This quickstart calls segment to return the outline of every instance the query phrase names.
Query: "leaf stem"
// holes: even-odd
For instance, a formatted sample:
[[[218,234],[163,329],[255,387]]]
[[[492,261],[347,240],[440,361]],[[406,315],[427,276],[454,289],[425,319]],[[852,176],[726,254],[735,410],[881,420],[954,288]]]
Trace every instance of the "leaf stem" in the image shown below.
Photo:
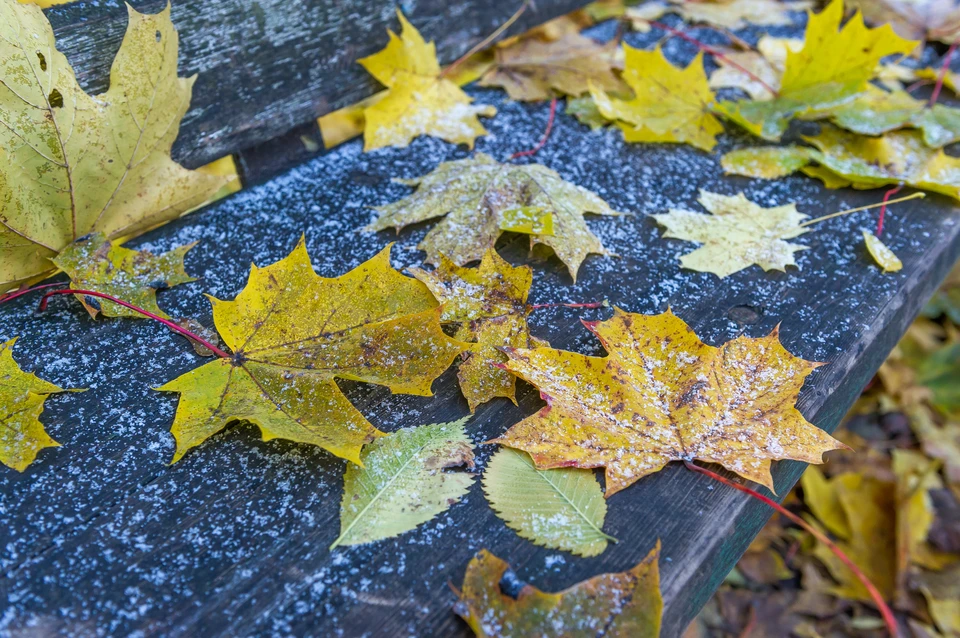
[[[606,307],[608,304],[606,300],[598,302],[576,303],[552,303],[528,305],[528,310],[534,310],[546,308],[564,307],[565,308],[595,308]]]
[[[557,97],[551,99],[549,115],[545,131],[542,138],[534,148],[516,152],[509,157],[508,161],[525,156],[531,156],[535,154],[545,146],[550,136],[555,118],[557,106]]]
[[[891,200],[888,200],[886,196],[882,202],[877,203],[845,210],[809,220],[799,224],[800,227],[805,227],[834,218],[852,213],[879,207],[885,208],[888,205],[910,200],[915,199],[923,199],[926,195],[922,192],[918,192],[910,195]]]
[[[884,223],[886,210],[890,197],[898,192],[903,188],[904,184],[902,182],[894,188],[888,190],[884,195],[879,213],[877,229],[876,228],[875,235],[879,238],[882,234]]]
[[[945,77],[947,71],[952,57],[957,47],[957,43],[955,41],[949,48],[945,55],[938,75],[937,80],[929,101],[929,105],[930,107],[934,106],[936,102],[943,85]]]
[[[44,284],[8,293],[4,295],[0,296],[0,304],[7,302],[24,295],[44,289],[69,285],[68,282],[60,282],[58,283]]]
[[[483,49],[498,37],[515,22],[519,19],[529,6],[531,0],[525,0],[520,8],[505,22],[492,33],[483,40],[473,47],[466,53],[455,61],[440,73],[441,78],[448,76],[466,60],[476,53]]]
[[[734,482],[710,470],[696,465],[689,461],[684,461],[685,466],[692,471],[702,474],[737,490],[747,494],[773,508],[809,533],[826,546],[850,569],[867,590],[875,603],[883,619],[892,638],[896,638],[899,634],[897,622],[892,611],[877,588],[852,560],[831,540],[823,533],[800,517],[773,500],[748,487]]]
[[[89,296],[105,299],[159,322],[176,332],[200,344],[221,358],[228,358],[232,356],[200,336],[184,328],[169,320],[108,294],[82,289],[65,289],[46,292],[41,300],[38,308],[41,312],[46,310],[49,298],[53,296],[71,294]]]
[[[696,46],[702,51],[711,55],[743,73],[762,86],[767,90],[775,97],[779,97],[779,91],[775,89],[755,74],[741,65],[735,62],[728,57],[721,51],[704,43],[703,42],[665,24],[655,20],[650,20],[649,25],[659,28]]]

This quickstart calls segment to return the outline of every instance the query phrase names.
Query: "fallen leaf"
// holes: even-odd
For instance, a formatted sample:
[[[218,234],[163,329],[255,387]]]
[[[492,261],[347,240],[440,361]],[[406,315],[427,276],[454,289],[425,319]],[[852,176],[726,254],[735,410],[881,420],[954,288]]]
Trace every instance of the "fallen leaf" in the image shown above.
[[[708,84],[701,53],[684,69],[675,68],[664,56],[659,47],[652,51],[644,51],[624,44],[625,58],[624,80],[634,92],[634,97],[628,100],[609,96],[601,87],[591,84],[590,92],[601,114],[609,120],[618,122],[627,142],[663,142],[688,143],[708,152],[716,145],[716,137],[723,129],[722,125],[711,112],[714,96]]]
[[[502,448],[490,460],[482,478],[483,489],[491,506],[510,528],[537,545],[568,551],[581,556],[596,556],[603,552],[613,538],[602,531],[607,508],[601,489],[592,471],[577,468],[537,469],[528,454],[508,448]]]
[[[731,30],[741,29],[750,24],[762,26],[785,26],[793,23],[790,12],[806,10],[813,6],[813,2],[805,0],[788,1],[768,0],[671,0],[671,4],[657,3],[645,3],[637,7],[628,7],[624,15],[632,21],[634,28],[644,32],[648,29],[644,25],[650,20],[655,20],[665,13],[679,13],[686,22],[708,24]]]
[[[953,269],[923,310],[923,315],[930,318],[935,318],[943,316],[955,324],[960,325],[960,263]]]
[[[955,420],[960,420],[960,358],[960,343],[954,343],[945,345],[924,358],[917,368],[919,382],[930,389],[932,393],[931,403],[946,416]]]
[[[941,72],[943,72],[943,85],[949,89],[955,94],[960,94],[960,75],[948,69],[944,73],[942,68],[926,68],[915,71],[918,78],[929,80],[935,83],[939,80]]]
[[[725,154],[720,161],[726,173],[768,179],[783,176],[798,169],[807,174],[822,180],[828,188],[840,188],[848,186],[858,189],[871,189],[889,185],[905,184],[920,189],[947,195],[960,200],[960,160],[947,155],[940,149],[930,149],[919,132],[907,130],[892,132],[877,138],[860,136],[824,124],[819,135],[803,139],[818,148],[794,146],[739,149]],[[820,166],[808,166],[815,161]]]
[[[186,170],[170,158],[170,151],[190,101],[193,79],[177,78],[178,36],[170,20],[169,6],[157,15],[143,15],[128,7],[129,25],[111,69],[110,89],[96,98],[83,92],[65,56],[55,49],[53,30],[39,7],[0,0],[0,119],[0,153],[6,157],[0,165],[0,199],[4,202],[0,217],[0,292],[54,270],[50,260],[76,239],[97,231],[112,239],[129,236],[176,217],[208,200],[229,178]]]
[[[915,578],[919,588],[927,602],[929,613],[933,620],[944,636],[949,637],[960,635],[960,575],[960,563],[956,563],[949,568],[941,571],[921,571]]]
[[[726,196],[701,190],[698,202],[712,214],[708,215],[673,208],[668,214],[653,215],[654,219],[667,229],[663,236],[700,243],[704,246],[682,256],[680,260],[683,267],[703,272],[711,272],[722,278],[755,264],[766,270],[785,270],[788,265],[797,266],[793,254],[807,247],[785,241],[807,232],[799,224],[808,217],[798,212],[794,203],[766,209],[750,201],[741,192],[735,196]]]
[[[595,357],[546,348],[509,350],[508,369],[538,388],[548,405],[514,426],[495,442],[529,452],[538,468],[573,467],[588,468],[605,467],[607,498],[674,460],[699,460],[720,464],[731,471],[771,488],[770,460],[789,458],[820,464],[822,452],[845,446],[805,420],[794,406],[805,377],[820,365],[793,356],[781,346],[776,329],[764,338],[740,337],[717,348],[702,343],[685,322],[669,311],[653,316],[616,311],[608,321],[585,324],[601,341],[609,356]]]
[[[51,394],[65,391],[59,387],[22,370],[14,360],[12,352],[16,337],[0,345],[0,430],[0,462],[20,472],[24,471],[34,460],[41,449],[60,445],[47,434],[39,419],[46,398]]]
[[[826,110],[852,99],[865,90],[881,59],[895,53],[907,54],[914,48],[917,43],[898,37],[887,24],[875,30],[865,27],[860,16],[856,15],[840,28],[844,10],[842,0],[833,0],[824,10],[817,14],[810,12],[803,50],[788,51],[778,94],[774,99],[761,101],[744,100],[720,103],[715,111],[754,134],[769,140],[779,140],[791,119]],[[843,51],[845,55],[837,55],[837,51]]]
[[[444,335],[440,326],[440,309],[427,288],[421,282],[403,276],[390,267],[390,246],[348,273],[332,279],[315,275],[302,239],[288,257],[262,269],[252,265],[247,285],[232,302],[211,298],[215,325],[233,356],[212,361],[157,389],[181,394],[172,430],[177,442],[174,462],[232,421],[245,420],[259,425],[264,440],[279,438],[316,445],[359,465],[361,447],[382,435],[349,401],[334,381],[335,377],[387,386],[392,392],[429,396],[431,384],[466,346]]]
[[[960,31],[960,7],[952,0],[851,0],[850,5],[861,12],[865,21],[871,24],[883,25],[889,23],[896,33],[905,38],[922,41],[933,40],[951,44],[955,42]]]
[[[411,269],[411,273],[426,285],[442,305],[441,321],[461,323],[456,339],[471,343],[471,348],[465,355],[458,372],[460,386],[472,412],[481,404],[498,397],[508,398],[515,403],[515,377],[501,367],[508,359],[499,347],[531,347],[531,342],[527,319],[528,310],[526,303],[532,281],[532,270],[527,266],[512,267],[490,247],[477,268],[459,267],[440,253],[438,267],[430,272],[419,269]]]
[[[402,29],[399,38],[393,31],[389,31],[390,42],[378,53],[357,60],[372,76],[389,89],[384,97],[364,109],[364,151],[389,146],[405,147],[418,135],[435,136],[455,144],[464,144],[472,149],[476,137],[487,133],[477,117],[480,115],[491,117],[497,112],[493,106],[472,106],[472,99],[451,80],[442,76],[433,42],[427,43],[398,9],[397,13]]]
[[[834,535],[843,539],[850,539],[851,532],[846,515],[837,492],[819,468],[812,466],[808,466],[801,478],[805,504],[822,524]]]
[[[448,509],[465,495],[473,481],[473,475],[465,472],[447,472],[443,470],[464,466],[473,470],[474,458],[471,442],[464,429],[465,418],[455,422],[434,424],[402,429],[373,441],[360,454],[361,465],[348,464],[344,477],[344,488],[341,506],[341,532],[329,549],[344,545],[358,545],[397,536],[426,522]]]
[[[170,318],[157,306],[156,295],[157,290],[196,280],[185,272],[183,260],[185,255],[196,243],[185,245],[156,256],[146,251],[136,251],[111,243],[102,233],[94,233],[77,240],[62,250],[52,262],[70,277],[72,287],[106,293],[165,318]],[[110,301],[75,295],[94,319],[100,312],[109,317],[121,317],[142,318],[142,315]]]
[[[530,235],[531,245],[542,244],[552,249],[569,270],[574,280],[581,264],[588,254],[609,254],[584,221],[583,214],[618,215],[604,200],[592,192],[565,181],[553,170],[538,164],[515,165],[501,164],[486,154],[476,153],[474,157],[441,163],[433,172],[420,178],[398,181],[418,188],[417,192],[397,202],[376,208],[380,217],[365,230],[377,231],[392,227],[399,231],[408,225],[439,217],[445,218],[428,233],[417,247],[427,253],[427,263],[438,265],[441,253],[460,266],[479,259],[492,247],[503,232],[500,226],[506,212],[523,207],[536,207],[553,216],[553,235]]]
[[[862,230],[862,235],[868,252],[875,261],[882,269],[884,273],[891,272],[896,272],[902,269],[902,263],[892,250],[885,245],[877,236],[866,230]]]
[[[508,46],[500,46],[495,49],[495,64],[479,81],[480,86],[492,86],[504,88],[511,99],[525,101],[545,100],[557,95],[580,96],[588,91],[588,80],[608,91],[624,91],[625,87],[615,72],[617,65],[615,45],[601,44],[576,32],[568,32],[553,40],[547,40],[536,37],[523,37]]]
[[[718,68],[710,75],[709,84],[710,88],[737,88],[742,90],[755,100],[769,100],[775,97],[769,89],[779,90],[788,51],[799,52],[803,46],[803,41],[798,39],[776,38],[769,35],[762,35],[757,44],[757,51],[725,51],[723,57],[716,57]],[[752,77],[741,69],[745,69],[757,77]]]
[[[544,592],[527,583],[516,593],[503,591],[501,584],[506,578],[517,580],[508,564],[484,549],[477,553],[468,565],[459,599],[454,608],[479,638],[515,636],[562,636],[566,638],[591,638],[600,635],[610,638],[654,638],[659,635],[662,609],[658,564],[660,547],[660,542],[638,565],[626,572],[601,574],[554,594]]]
[[[565,113],[573,116],[581,123],[590,127],[591,130],[596,130],[606,126],[608,122],[600,112],[591,95],[577,98],[567,98]]]

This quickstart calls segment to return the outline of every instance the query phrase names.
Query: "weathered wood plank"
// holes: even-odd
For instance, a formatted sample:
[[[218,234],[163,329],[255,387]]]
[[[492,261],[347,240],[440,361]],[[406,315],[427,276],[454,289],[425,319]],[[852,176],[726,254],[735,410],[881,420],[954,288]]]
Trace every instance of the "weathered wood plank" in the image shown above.
[[[176,160],[191,168],[273,139],[323,114],[361,100],[381,88],[355,60],[381,49],[387,42],[386,29],[399,29],[395,9],[400,7],[427,40],[434,39],[441,62],[451,62],[506,21],[521,5],[517,0],[422,0],[407,3],[379,2],[375,0],[175,0],[171,15],[180,35],[180,75],[198,74],[192,102],[173,153]],[[110,64],[122,38],[128,17],[123,0],[83,1],[52,8],[46,12],[54,28],[59,49],[67,55],[85,89],[99,93],[107,88]],[[585,0],[537,0],[508,32],[513,35],[585,4]],[[141,12],[158,12],[168,0],[137,0],[131,4]]]

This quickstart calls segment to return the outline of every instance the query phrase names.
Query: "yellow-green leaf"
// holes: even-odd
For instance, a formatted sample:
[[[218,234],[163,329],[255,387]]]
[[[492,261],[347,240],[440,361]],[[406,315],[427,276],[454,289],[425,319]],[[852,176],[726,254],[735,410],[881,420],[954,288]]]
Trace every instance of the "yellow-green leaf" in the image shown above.
[[[111,69],[109,91],[94,98],[83,92],[65,56],[56,50],[52,29],[39,7],[0,0],[0,157],[0,202],[0,291],[54,269],[50,260],[76,239],[96,231],[110,238],[128,237],[176,217],[206,201],[224,185],[228,178],[186,170],[171,159],[170,152],[191,97],[194,78],[177,77],[178,35],[170,20],[169,6],[157,15],[143,15],[128,7],[129,25]]]
[[[658,564],[660,547],[659,540],[654,549],[638,564],[627,572],[601,574],[554,594],[544,592],[527,583],[515,597],[502,591],[500,585],[511,566],[485,550],[481,550],[469,563],[455,610],[466,622],[478,638],[561,636],[565,638],[656,638],[660,633],[662,607]]]
[[[474,106],[470,97],[452,80],[442,77],[433,42],[426,43],[416,28],[412,26],[398,9],[397,14],[401,24],[401,36],[389,31],[390,42],[382,51],[357,61],[375,78],[389,89],[383,98],[364,109],[364,151],[387,146],[406,146],[418,135],[431,135],[455,144],[465,144],[472,149],[475,138],[487,132],[478,119],[478,115],[493,116],[497,110],[491,106]]]
[[[466,418],[455,422],[425,425],[413,428],[405,428],[376,440],[364,449],[360,456],[362,466],[348,465],[344,477],[344,488],[341,506],[341,532],[330,548],[342,545],[358,545],[393,537],[415,528],[445,511],[466,494],[473,480],[472,473],[445,471],[459,466],[474,467],[472,444],[464,429]]]
[[[868,251],[875,261],[883,270],[883,272],[896,272],[902,269],[902,263],[897,257],[877,236],[866,230],[862,230],[863,238]]]
[[[51,394],[65,391],[57,386],[40,379],[33,374],[22,371],[14,359],[12,352],[16,338],[0,344],[0,462],[18,471],[24,471],[35,459],[39,451],[45,448],[60,446],[46,432],[39,419],[46,398]]]
[[[157,256],[145,251],[134,251],[110,242],[102,233],[95,233],[79,239],[66,247],[52,262],[69,276],[74,288],[91,290],[106,293],[163,317],[169,318],[157,305],[156,296],[157,290],[196,280],[185,272],[183,257],[196,243],[182,246]],[[93,318],[101,311],[105,316],[142,318],[142,315],[110,301],[76,295]]]
[[[504,211],[500,223],[500,229],[502,230],[532,235],[554,235],[553,214],[542,207],[522,206]]]
[[[172,430],[177,442],[174,461],[234,420],[248,420],[259,426],[265,440],[280,438],[316,445],[358,464],[361,446],[382,435],[343,395],[334,379],[339,378],[383,385],[398,393],[431,396],[431,384],[466,346],[444,335],[440,326],[440,309],[425,285],[390,268],[390,246],[345,275],[326,279],[314,273],[302,239],[289,256],[265,268],[252,267],[247,285],[232,302],[211,298],[215,326],[232,355],[206,364],[158,388],[181,394]]]
[[[768,179],[774,179],[786,176],[803,168],[811,162],[811,149],[800,146],[792,145],[781,147],[758,147],[735,150],[724,154],[721,159],[721,165],[726,174],[733,174]]]
[[[377,231],[392,227],[400,230],[408,225],[439,217],[445,217],[426,236],[417,247],[427,252],[427,263],[438,264],[442,253],[458,266],[481,259],[503,233],[501,226],[506,211],[527,207],[540,209],[551,214],[553,219],[553,234],[530,234],[531,245],[542,244],[552,249],[569,270],[574,280],[581,264],[588,254],[608,254],[598,238],[589,230],[583,218],[584,213],[618,215],[604,200],[592,192],[563,180],[555,171],[538,164],[502,164],[482,153],[476,153],[474,157],[441,163],[430,175],[400,182],[418,188],[417,192],[397,202],[376,208],[380,217],[365,229]]]
[[[521,536],[539,545],[565,550],[581,556],[594,556],[602,553],[613,538],[602,531],[607,508],[603,493],[592,471],[574,468],[538,469],[527,453],[503,447],[490,460],[482,478],[483,488],[488,500],[501,519]]]
[[[683,267],[703,272],[711,272],[722,278],[755,264],[766,270],[785,270],[788,265],[797,266],[793,254],[807,247],[785,241],[807,232],[799,224],[808,217],[798,212],[794,203],[766,209],[750,201],[741,193],[735,196],[726,196],[701,190],[698,202],[712,214],[708,215],[673,208],[668,214],[652,215],[657,222],[666,227],[665,238],[674,238],[701,243],[703,246],[681,257]]]
[[[674,67],[664,56],[659,47],[652,51],[636,49],[625,44],[625,67],[622,77],[634,92],[634,98],[627,100],[609,96],[601,87],[591,85],[591,94],[601,114],[609,120],[618,122],[624,133],[624,139],[629,142],[665,142],[688,143],[709,152],[716,144],[716,135],[724,129],[710,111],[715,96],[710,89],[700,53],[684,70]]]

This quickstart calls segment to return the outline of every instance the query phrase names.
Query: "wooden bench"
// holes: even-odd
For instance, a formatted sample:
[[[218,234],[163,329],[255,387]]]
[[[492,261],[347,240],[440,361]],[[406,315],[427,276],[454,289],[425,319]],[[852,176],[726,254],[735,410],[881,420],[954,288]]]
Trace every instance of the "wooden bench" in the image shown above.
[[[235,424],[172,467],[174,396],[150,390],[200,364],[188,343],[150,321],[91,320],[73,299],[58,299],[42,314],[34,313],[36,299],[23,298],[0,306],[0,338],[21,337],[15,350],[21,365],[62,386],[90,389],[49,400],[42,420],[62,448],[46,450],[26,472],[0,471],[0,633],[9,635],[332,636],[467,636],[468,628],[452,613],[453,593],[472,554],[484,546],[513,564],[520,578],[553,592],[595,574],[634,566],[660,538],[665,637],[679,636],[771,514],[765,506],[674,464],[610,499],[606,530],[621,541],[596,558],[584,559],[532,545],[507,528],[487,504],[477,481],[465,501],[428,524],[395,539],[331,552],[327,548],[338,533],[343,461],[319,449],[280,441],[262,443],[254,426]],[[369,207],[395,200],[410,191],[389,178],[418,176],[468,151],[422,137],[407,148],[362,153],[358,140],[311,159],[299,136],[317,136],[314,118],[379,90],[355,60],[384,46],[386,28],[396,28],[393,4],[359,0],[176,0],[172,14],[181,36],[181,75],[200,73],[174,156],[191,168],[234,152],[249,189],[137,239],[131,245],[161,250],[199,239],[186,264],[202,280],[162,293],[160,303],[168,313],[213,324],[203,292],[230,299],[244,286],[251,261],[264,266],[286,255],[303,233],[318,273],[336,276],[373,255],[390,237],[353,232],[373,217]],[[697,189],[746,194],[763,205],[797,202],[801,211],[813,216],[878,201],[877,192],[829,191],[805,176],[762,182],[722,176],[718,156],[684,146],[624,144],[617,131],[595,132],[560,114],[550,141],[534,158],[635,216],[588,222],[618,258],[590,257],[574,285],[557,259],[536,263],[532,302],[608,300],[630,311],[653,313],[670,306],[708,343],[719,344],[741,333],[763,336],[779,323],[787,349],[807,359],[830,362],[808,380],[798,406],[811,421],[831,432],[960,253],[960,214],[949,200],[935,196],[891,209],[885,238],[906,265],[901,273],[884,275],[867,258],[858,228],[873,223],[869,212],[830,221],[802,238],[801,270],[765,273],[754,267],[725,279],[680,269],[676,255],[691,244],[661,238],[661,229],[644,215],[676,206],[696,209]],[[88,91],[102,90],[127,17],[122,1],[74,3],[47,11],[60,42]],[[436,39],[442,62],[450,62],[505,20],[518,6],[510,0],[422,0],[402,6],[427,39]],[[468,413],[452,368],[434,384],[435,398],[392,396],[385,388],[343,382],[351,401],[382,430],[460,418]],[[500,91],[469,89],[480,101],[500,109],[477,148],[500,158],[533,145],[542,133],[548,107],[509,102]],[[557,347],[600,354],[600,346],[578,321],[610,312],[549,309],[534,314],[533,331]],[[466,428],[477,443],[494,437],[542,404],[535,390],[521,383],[518,407],[500,399],[480,407]],[[578,0],[539,0],[511,34],[577,7]],[[403,232],[393,253],[396,266],[416,264],[420,254],[409,250],[425,232],[423,227]],[[786,496],[805,466],[783,461],[773,467],[778,493]],[[514,264],[529,260],[516,236],[498,248]],[[694,47],[674,39],[666,50],[676,60],[689,61]],[[725,135],[718,152],[751,142],[743,136]],[[658,35],[628,34],[633,45],[649,46]],[[140,11],[160,10],[163,0],[135,2]],[[481,467],[495,447],[477,445]],[[602,24],[592,33],[610,38],[615,26]],[[281,176],[277,170],[310,159]]]

